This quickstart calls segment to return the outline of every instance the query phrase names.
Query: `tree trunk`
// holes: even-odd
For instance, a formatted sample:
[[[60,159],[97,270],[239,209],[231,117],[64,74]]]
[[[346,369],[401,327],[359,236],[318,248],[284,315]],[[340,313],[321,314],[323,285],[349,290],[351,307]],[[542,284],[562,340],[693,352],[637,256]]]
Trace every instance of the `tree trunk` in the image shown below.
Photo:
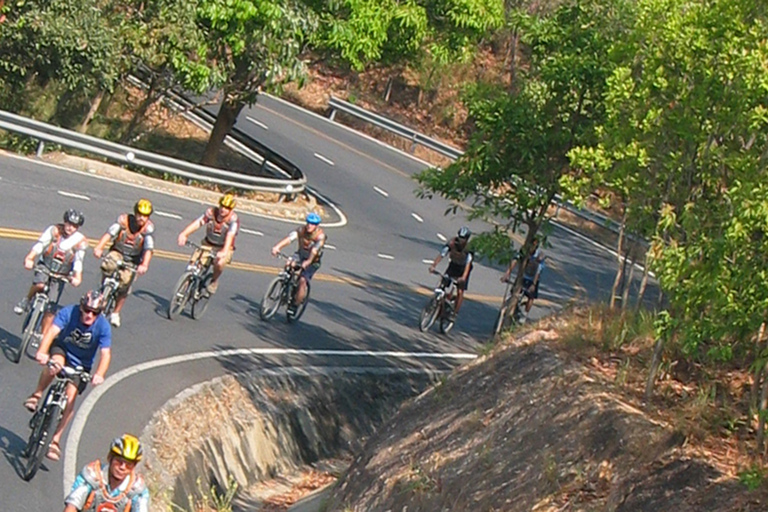
[[[637,300],[635,304],[635,311],[639,311],[642,305],[642,303],[647,286],[649,275],[649,259],[648,252],[646,252],[645,264],[644,265],[643,274],[638,294]]]
[[[235,123],[239,114],[245,105],[242,101],[233,102],[227,98],[225,94],[225,99],[220,109],[200,164],[215,167],[217,162],[217,158],[226,137]]]
[[[92,120],[98,110],[99,106],[100,106],[105,94],[105,90],[100,90],[92,101],[91,106],[81,125],[78,130],[81,133],[85,134],[87,130],[89,124]]]
[[[762,457],[764,450],[764,439],[766,419],[766,409],[768,406],[768,378],[766,378],[766,372],[768,372],[768,363],[762,369],[763,377],[763,381],[758,412],[757,443],[757,448],[758,452]]]
[[[628,253],[625,257],[625,262],[629,267],[629,272],[625,281],[623,288],[621,310],[626,312],[629,299],[629,295],[634,275],[635,261],[634,257],[631,257],[629,253],[631,252],[628,247],[627,253]]]
[[[750,392],[750,408],[754,409],[758,407],[757,399],[757,395],[761,385],[761,379],[763,375],[763,368],[761,367],[755,369],[753,377],[753,381]],[[765,335],[766,325],[765,321],[760,324],[755,344],[755,359],[759,358],[763,348],[763,340]]]
[[[509,55],[510,61],[509,68],[510,90],[515,90],[517,77],[517,58],[519,42],[519,34],[516,28],[511,34]]]
[[[390,103],[390,100],[393,87],[394,79],[390,76],[388,79],[385,92],[384,99],[385,103]]]
[[[658,370],[660,366],[664,342],[662,337],[660,337],[656,340],[655,344],[645,390],[645,398],[646,402],[651,400]]]
[[[615,278],[611,291],[611,295],[609,303],[609,307],[612,311],[615,307],[615,302],[617,297],[617,293],[624,274],[624,270],[626,258],[621,258],[624,251],[624,237],[626,216],[626,212],[625,212],[621,222],[618,240],[617,243],[617,250],[618,266]]]
[[[148,111],[153,104],[158,101],[162,94],[158,90],[158,80],[153,77],[150,83],[146,94],[140,105],[134,112],[130,122],[120,139],[120,143],[128,143],[131,139],[137,128],[144,119]]]

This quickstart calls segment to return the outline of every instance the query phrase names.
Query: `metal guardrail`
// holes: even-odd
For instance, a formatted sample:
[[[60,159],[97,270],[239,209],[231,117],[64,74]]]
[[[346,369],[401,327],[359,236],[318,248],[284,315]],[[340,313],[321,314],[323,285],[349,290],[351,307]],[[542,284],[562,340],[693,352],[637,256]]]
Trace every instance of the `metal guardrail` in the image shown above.
[[[367,110],[331,95],[328,104],[331,109],[329,118],[333,121],[338,110],[413,141],[414,146],[420,144],[454,160],[460,158],[464,152],[435,140],[376,113]],[[583,219],[605,228],[617,234],[620,230],[620,224],[612,219],[596,212],[580,208],[557,196],[556,205]],[[636,239],[627,233],[628,238]]]
[[[191,179],[247,190],[276,193],[291,196],[304,190],[306,183],[306,179],[298,168],[288,163],[289,168],[286,172],[290,175],[290,179],[253,176],[200,165],[108,141],[34,120],[8,112],[0,110],[0,129],[22,134],[39,140],[38,157],[42,154],[45,142],[53,143],[100,156],[125,164],[134,165]],[[261,162],[262,168],[266,170],[273,167],[279,170],[280,157],[270,152]]]
[[[431,138],[412,129],[383,116],[367,110],[341,99],[331,96],[329,100],[329,106],[331,110],[329,118],[333,121],[338,110],[356,117],[408,139],[412,141],[411,152],[417,144],[426,147],[455,160],[459,158],[464,152],[458,149]]]

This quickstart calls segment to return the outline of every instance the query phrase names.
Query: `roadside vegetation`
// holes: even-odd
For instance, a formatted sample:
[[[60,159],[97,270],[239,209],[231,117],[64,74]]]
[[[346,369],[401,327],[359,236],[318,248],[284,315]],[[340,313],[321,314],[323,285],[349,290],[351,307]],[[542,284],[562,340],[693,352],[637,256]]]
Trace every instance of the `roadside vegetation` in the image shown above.
[[[642,388],[643,401],[663,407],[668,393],[691,398],[690,436],[700,428],[722,440],[738,433],[738,449],[753,459],[744,481],[754,486],[763,483],[768,412],[768,190],[766,168],[768,161],[768,4],[751,0],[424,0],[264,1],[168,0],[97,2],[82,0],[53,0],[42,3],[5,3],[0,28],[0,108],[120,141],[142,141],[149,117],[166,91],[176,87],[197,95],[216,90],[223,109],[209,138],[191,153],[203,163],[217,164],[223,141],[244,106],[256,102],[262,90],[300,96],[308,68],[315,79],[342,84],[348,99],[386,108],[396,105],[408,123],[461,143],[466,151],[461,159],[419,174],[421,196],[440,195],[468,208],[470,217],[494,219],[497,228],[477,238],[476,249],[491,260],[507,261],[514,254],[509,235],[523,236],[522,257],[528,254],[534,238],[548,235],[556,196],[581,204],[596,202],[620,222],[616,279],[607,310],[588,310],[586,324],[602,326],[596,331],[574,329],[569,342],[578,356],[596,349],[621,351],[617,379]],[[149,88],[123,104],[131,107],[116,113],[110,109],[130,94],[125,77],[138,73]],[[635,262],[644,269],[638,294],[628,294]],[[661,291],[656,297],[644,297],[653,271]],[[672,374],[686,375],[679,390],[664,384]],[[627,341],[642,333],[642,349],[626,351]]]

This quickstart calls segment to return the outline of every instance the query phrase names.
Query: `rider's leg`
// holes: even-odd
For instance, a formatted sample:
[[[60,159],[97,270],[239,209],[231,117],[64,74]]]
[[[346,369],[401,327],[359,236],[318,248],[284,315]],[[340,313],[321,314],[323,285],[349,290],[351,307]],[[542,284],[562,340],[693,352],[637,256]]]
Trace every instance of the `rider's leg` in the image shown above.
[[[231,261],[231,252],[230,256],[225,260],[219,258],[215,258],[213,268],[212,278],[208,286],[209,291],[213,290],[214,292],[217,288],[219,279],[228,263]]]
[[[463,302],[464,294],[464,290],[460,287],[457,291],[456,305],[455,310],[455,314],[458,314],[461,308]]]
[[[75,385],[70,382],[66,387],[67,403],[58,427],[54,433],[52,439],[52,443],[60,444],[60,441],[64,431],[73,416],[75,400],[77,395],[78,389]]]
[[[115,302],[115,306],[113,312],[119,314],[127,298],[127,293],[119,293],[116,297]]]
[[[43,282],[33,282],[33,283],[30,288],[27,295],[27,300],[31,300],[34,295],[39,292],[43,292],[45,287],[45,283]]]
[[[41,328],[40,332],[45,333],[52,324],[53,320],[55,316],[53,312],[47,309],[41,322]]]
[[[47,367],[41,371],[41,372],[36,389],[31,395],[36,397],[41,398],[44,391],[51,383],[57,370]],[[52,354],[51,359],[56,362],[59,366],[63,366],[65,362],[65,358],[63,354]]]
[[[303,303],[306,297],[307,293],[307,284],[308,282],[306,277],[303,274],[299,279],[298,287],[296,294],[296,305],[299,305]]]

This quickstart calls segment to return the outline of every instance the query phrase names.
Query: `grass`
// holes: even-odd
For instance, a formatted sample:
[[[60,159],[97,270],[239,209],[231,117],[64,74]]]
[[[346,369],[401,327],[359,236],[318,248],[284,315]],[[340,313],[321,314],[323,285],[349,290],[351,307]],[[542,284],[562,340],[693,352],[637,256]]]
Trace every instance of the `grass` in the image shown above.
[[[197,480],[198,492],[198,496],[188,496],[188,502],[186,508],[175,504],[171,505],[172,510],[179,512],[232,512],[232,503],[237,493],[239,486],[232,476],[227,481],[225,488],[220,491],[214,483],[207,491],[203,487],[200,479]]]

